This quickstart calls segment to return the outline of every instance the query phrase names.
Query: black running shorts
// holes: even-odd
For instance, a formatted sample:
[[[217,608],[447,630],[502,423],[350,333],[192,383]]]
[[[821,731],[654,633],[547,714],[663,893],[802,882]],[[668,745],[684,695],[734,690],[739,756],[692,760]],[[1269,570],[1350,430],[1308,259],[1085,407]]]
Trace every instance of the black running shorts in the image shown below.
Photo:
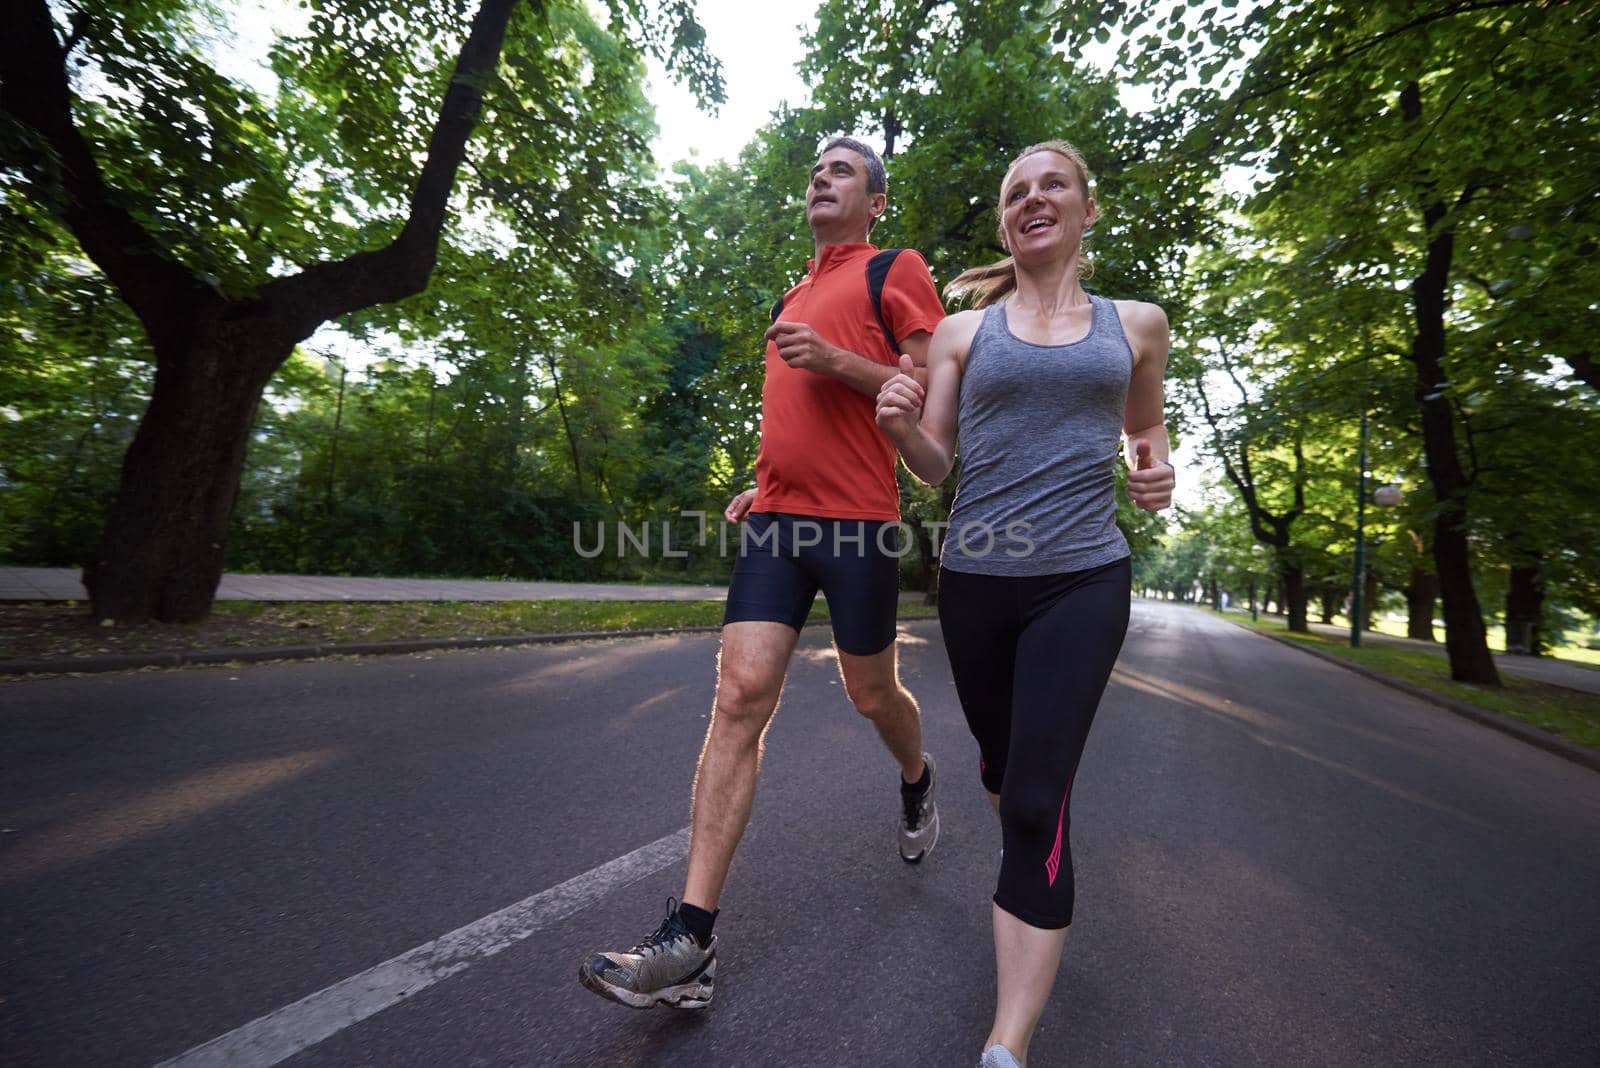
[[[896,522],[823,518],[782,513],[750,513],[741,528],[739,552],[729,590],[723,623],[772,620],[800,630],[820,589],[826,598],[838,650],[856,656],[874,655],[889,647],[895,639],[902,534]]]

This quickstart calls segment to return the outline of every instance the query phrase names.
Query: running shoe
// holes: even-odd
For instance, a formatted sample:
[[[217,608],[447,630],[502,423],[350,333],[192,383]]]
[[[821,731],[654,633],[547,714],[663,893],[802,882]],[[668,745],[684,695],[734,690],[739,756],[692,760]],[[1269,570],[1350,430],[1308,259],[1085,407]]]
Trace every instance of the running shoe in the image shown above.
[[[578,968],[581,985],[601,996],[634,1008],[648,1008],[660,1003],[683,1009],[704,1008],[712,998],[716,965],[716,935],[702,948],[679,915],[676,900],[669,899],[668,914],[656,931],[626,952],[598,952]]]
[[[924,753],[923,757],[928,771],[929,788],[919,796],[901,789],[902,809],[898,826],[898,848],[902,859],[909,863],[919,863],[933,850],[939,835],[939,817],[935,799],[936,783],[936,764],[930,754]]]
[[[996,1044],[983,1052],[978,1068],[1022,1068],[1021,1062],[1007,1049],[1002,1045]]]

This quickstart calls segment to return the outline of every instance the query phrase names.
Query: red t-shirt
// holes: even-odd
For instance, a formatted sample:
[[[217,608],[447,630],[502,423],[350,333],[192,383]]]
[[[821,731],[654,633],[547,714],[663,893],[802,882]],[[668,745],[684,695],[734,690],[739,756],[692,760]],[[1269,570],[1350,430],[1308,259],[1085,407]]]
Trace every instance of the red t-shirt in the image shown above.
[[[766,350],[761,443],[756,467],[758,492],[752,510],[837,518],[893,521],[899,518],[899,494],[895,476],[896,449],[875,424],[875,400],[826,375],[789,367],[770,341]],[[872,306],[866,275],[867,262],[880,250],[867,243],[824,247],[820,261],[808,261],[808,275],[785,295],[778,321],[804,322],[829,343],[879,363],[896,367],[900,355],[890,348]],[[919,331],[932,331],[945,314],[924,257],[909,248],[896,258],[886,278],[881,301],[884,318],[899,342]]]

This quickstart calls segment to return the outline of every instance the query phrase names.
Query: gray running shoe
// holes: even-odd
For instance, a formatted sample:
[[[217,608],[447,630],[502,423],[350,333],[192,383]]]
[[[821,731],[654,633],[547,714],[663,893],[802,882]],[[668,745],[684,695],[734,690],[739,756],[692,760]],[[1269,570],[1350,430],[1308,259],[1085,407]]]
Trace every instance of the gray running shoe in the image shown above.
[[[1021,1062],[1007,1049],[1002,1045],[996,1044],[983,1052],[978,1068],[1022,1068]]]
[[[898,846],[901,857],[908,863],[918,863],[932,851],[938,839],[940,826],[935,797],[936,789],[936,767],[932,756],[924,752],[923,756],[930,778],[929,788],[919,797],[909,796],[902,790],[902,808],[898,828]]]
[[[668,913],[658,930],[628,951],[597,953],[579,967],[579,979],[583,986],[601,996],[635,1008],[648,1008],[660,1003],[683,1009],[706,1008],[712,996],[716,966],[716,936],[702,949],[679,915],[676,902],[670,899]]]

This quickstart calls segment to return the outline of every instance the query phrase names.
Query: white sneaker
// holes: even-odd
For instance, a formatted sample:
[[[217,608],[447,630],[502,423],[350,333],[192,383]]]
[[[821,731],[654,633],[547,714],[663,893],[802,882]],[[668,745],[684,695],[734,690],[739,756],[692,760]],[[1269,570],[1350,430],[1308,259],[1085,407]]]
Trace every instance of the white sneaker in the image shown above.
[[[936,786],[936,767],[932,756],[924,752],[923,757],[929,777],[929,788],[919,797],[907,795],[903,789],[901,794],[902,808],[897,827],[898,848],[902,859],[909,863],[918,863],[932,851],[938,839],[940,826],[935,798]]]
[[[677,903],[669,898],[668,913],[658,930],[628,951],[595,953],[579,967],[579,981],[589,990],[601,996],[635,1008],[648,1008],[659,1003],[685,1009],[705,1008],[713,995],[716,966],[716,935],[702,948],[678,914]]]
[[[1007,1049],[1002,1045],[996,1044],[983,1052],[978,1068],[1022,1068],[1021,1062]]]

